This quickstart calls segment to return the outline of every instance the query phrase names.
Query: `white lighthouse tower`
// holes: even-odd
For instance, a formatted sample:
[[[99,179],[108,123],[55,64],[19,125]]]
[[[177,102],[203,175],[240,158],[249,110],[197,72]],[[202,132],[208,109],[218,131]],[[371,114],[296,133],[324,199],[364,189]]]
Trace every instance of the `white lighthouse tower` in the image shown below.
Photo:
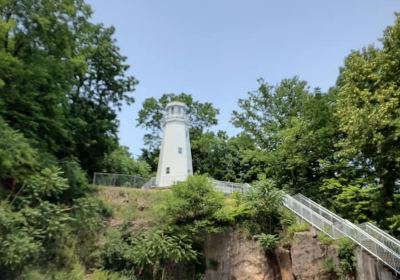
[[[158,165],[156,181],[156,185],[159,187],[165,187],[170,186],[177,182],[186,180],[188,176],[193,174],[191,152],[189,134],[189,123],[187,115],[188,108],[183,102],[170,102],[166,107],[163,123],[163,136]]]

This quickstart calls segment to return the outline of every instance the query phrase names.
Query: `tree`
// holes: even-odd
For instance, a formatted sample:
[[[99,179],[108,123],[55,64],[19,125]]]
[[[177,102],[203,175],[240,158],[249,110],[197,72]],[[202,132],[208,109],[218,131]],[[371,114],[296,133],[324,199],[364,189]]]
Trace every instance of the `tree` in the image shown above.
[[[241,128],[245,134],[256,143],[254,149],[246,152],[247,157],[252,157],[259,165],[258,172],[265,174],[267,178],[274,179],[280,188],[286,188],[292,192],[301,192],[315,197],[324,178],[333,174],[332,170],[326,167],[335,162],[335,142],[338,136],[337,129],[337,122],[334,116],[334,96],[332,91],[327,94],[321,93],[318,89],[310,90],[306,82],[295,78],[282,80],[277,86],[271,86],[260,80],[259,90],[250,93],[248,98],[239,100],[240,111],[234,111],[232,121],[235,126]]]
[[[29,144],[23,135],[11,128],[0,118],[0,188],[14,189],[17,185],[22,183],[26,176],[27,176],[33,172],[36,165],[37,153]]]
[[[111,153],[105,156],[103,164],[102,163],[103,168],[103,172],[122,174],[136,175],[145,178],[149,177],[150,166],[146,162],[142,161],[138,161],[134,159],[128,150],[128,147],[122,146],[115,150]]]
[[[134,78],[126,75],[127,65],[123,63],[127,59],[121,55],[113,37],[114,29],[90,22],[91,12],[90,7],[81,0],[34,1],[30,0],[5,0],[0,3],[0,115],[10,124],[26,136],[36,147],[53,155],[60,159],[66,157],[77,157],[85,169],[91,172],[101,169],[97,163],[101,161],[104,155],[117,147],[117,125],[116,110],[120,109],[124,102],[131,103],[134,99],[128,95],[137,82]]]
[[[400,170],[400,101],[400,78],[397,74],[400,68],[400,44],[400,15],[397,14],[396,23],[392,26],[387,28],[382,39],[382,49],[370,46],[359,51],[354,51],[346,58],[337,82],[337,89],[338,93],[337,100],[337,114],[340,121],[340,129],[347,135],[340,143],[341,155],[351,159],[356,164],[362,166],[376,178],[382,186],[382,201],[393,201],[393,194],[397,187],[396,182],[399,178]]]

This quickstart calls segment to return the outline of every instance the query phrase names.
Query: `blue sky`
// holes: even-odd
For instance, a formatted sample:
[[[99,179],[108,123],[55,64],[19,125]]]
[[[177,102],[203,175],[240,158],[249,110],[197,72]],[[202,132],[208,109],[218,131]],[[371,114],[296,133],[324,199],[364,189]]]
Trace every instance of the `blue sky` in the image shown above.
[[[337,0],[333,1],[311,0],[247,0],[196,0],[88,0],[94,11],[93,21],[115,26],[116,32],[115,37],[122,53],[128,57],[127,63],[131,66],[129,73],[137,78],[140,83],[133,94],[137,101],[131,106],[125,106],[119,115],[120,123],[120,143],[128,146],[134,155],[138,155],[143,144],[142,139],[145,132],[136,126],[137,113],[144,99],[151,96],[159,97],[164,93],[173,92],[177,93],[184,92],[192,94],[196,100],[211,102],[221,111],[217,129],[224,129],[231,135],[238,133],[230,123],[231,112],[237,108],[237,100],[246,96],[247,92],[257,88],[257,79],[261,77],[271,84],[276,84],[282,79],[296,75],[305,80],[313,87],[319,87],[325,90],[334,84],[344,57],[353,49],[358,49],[371,43],[378,44],[377,39],[382,36],[383,29],[394,22],[394,12],[400,11],[400,0]]]

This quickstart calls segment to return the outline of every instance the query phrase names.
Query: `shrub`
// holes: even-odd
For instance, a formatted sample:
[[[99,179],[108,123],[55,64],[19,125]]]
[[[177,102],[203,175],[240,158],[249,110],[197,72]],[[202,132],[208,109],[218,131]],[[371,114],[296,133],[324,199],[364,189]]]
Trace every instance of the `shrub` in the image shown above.
[[[261,233],[261,234],[256,236],[258,239],[263,249],[268,252],[272,252],[277,246],[279,241],[279,237],[277,235]]]
[[[10,206],[3,201],[0,205],[0,272],[5,277],[10,273],[16,272],[29,263],[30,261],[38,256],[42,249],[41,243],[36,240],[27,226],[27,220],[21,213],[12,211]]]
[[[1,117],[0,120],[0,186],[10,189],[14,188],[17,184],[22,183],[26,176],[32,173],[36,165],[37,152],[29,144],[26,138],[20,133],[7,125]]]
[[[333,258],[328,256],[323,259],[322,266],[322,272],[327,273],[325,274],[336,275],[338,274],[338,268],[337,268],[333,259]]]
[[[128,278],[118,273],[114,272],[107,271],[101,270],[96,270],[90,275],[89,279],[92,280],[128,280]]]
[[[356,258],[354,254],[354,251],[355,245],[350,239],[346,238],[343,238],[339,240],[339,250],[338,254],[340,262],[340,267],[342,274],[349,274],[353,272],[356,264]]]
[[[192,176],[187,179],[187,181],[178,183],[172,186],[172,194],[162,206],[163,213],[165,222],[170,225],[179,226],[179,231],[188,233],[203,240],[207,232],[214,232],[218,230],[219,226],[218,221],[221,217],[219,212],[224,206],[224,199],[223,194],[215,191],[213,185],[206,176]]]
[[[283,209],[282,204],[283,200],[283,192],[275,188],[274,183],[268,180],[264,180],[255,183],[252,185],[244,196],[244,202],[247,206],[249,210],[249,215],[248,219],[255,225],[253,229],[257,231],[252,233],[258,233],[262,232],[273,233],[277,231],[280,227],[280,220]]]
[[[318,232],[317,237],[320,242],[324,245],[329,246],[333,244],[335,240],[331,238],[331,237],[326,234],[322,232]]]
[[[66,178],[68,181],[69,188],[63,193],[63,199],[71,201],[76,198],[83,196],[90,191],[87,175],[85,171],[81,168],[77,159],[73,158],[69,158],[67,159],[63,159],[60,164],[62,171],[62,176]]]

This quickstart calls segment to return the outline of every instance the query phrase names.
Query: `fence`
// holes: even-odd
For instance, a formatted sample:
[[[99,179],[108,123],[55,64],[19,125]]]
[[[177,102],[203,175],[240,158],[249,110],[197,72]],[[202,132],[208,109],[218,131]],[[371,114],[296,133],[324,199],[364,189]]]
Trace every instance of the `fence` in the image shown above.
[[[308,198],[300,194],[293,196],[285,195],[284,200],[284,205],[312,225],[336,240],[337,239],[343,237],[347,237],[392,269],[397,273],[400,273],[400,256],[399,252],[400,246],[400,241],[394,238],[375,226],[369,223],[361,225],[356,225],[342,218]]]
[[[400,255],[400,241],[396,239],[384,231],[372,224],[368,222],[358,225],[358,226],[366,232],[394,251],[396,253]]]
[[[342,218],[336,214],[303,195],[299,194],[292,196],[285,194],[283,198],[283,205],[293,212],[302,219],[334,239],[338,239],[343,237],[347,237],[389,267],[393,269],[396,273],[400,273],[400,241],[399,241],[375,226],[369,223],[363,224],[358,226]],[[240,188],[241,184],[237,184],[226,182],[221,182],[214,180],[217,190],[229,195],[238,188],[243,192],[247,190],[248,186],[242,189]]]
[[[156,185],[156,177],[153,177],[150,179],[141,186],[141,188],[146,189],[153,187],[157,186]]]
[[[240,191],[238,192],[243,193],[247,191],[250,186],[249,184],[236,183],[224,181],[214,180],[216,179],[211,179],[211,181],[214,185],[217,191],[219,191],[225,194],[231,194],[235,192],[236,191]]]
[[[307,222],[334,239],[336,239],[337,233],[334,227],[333,222],[322,216],[291,196],[286,194],[285,194],[283,198],[283,202],[284,206],[306,221]]]
[[[120,174],[106,173],[95,172],[93,178],[93,184],[95,185],[112,186],[119,186],[128,187],[139,188],[143,186],[146,182],[148,179],[139,176],[133,175]]]

